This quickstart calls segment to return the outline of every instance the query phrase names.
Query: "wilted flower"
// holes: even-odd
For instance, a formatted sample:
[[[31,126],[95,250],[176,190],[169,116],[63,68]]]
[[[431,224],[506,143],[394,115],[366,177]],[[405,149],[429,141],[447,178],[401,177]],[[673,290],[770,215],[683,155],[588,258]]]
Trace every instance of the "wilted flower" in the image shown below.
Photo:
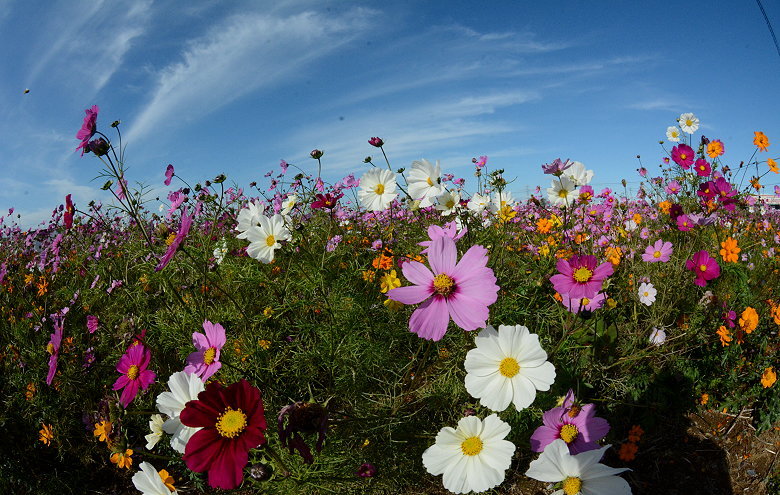
[[[309,464],[313,463],[313,456],[309,447],[305,442],[301,434],[317,434],[318,436],[315,448],[318,453],[321,451],[327,430],[328,420],[328,412],[324,407],[316,403],[308,402],[297,402],[282,408],[278,416],[278,428],[279,436],[282,446],[289,449],[291,455],[295,450],[303,458],[305,463]]]

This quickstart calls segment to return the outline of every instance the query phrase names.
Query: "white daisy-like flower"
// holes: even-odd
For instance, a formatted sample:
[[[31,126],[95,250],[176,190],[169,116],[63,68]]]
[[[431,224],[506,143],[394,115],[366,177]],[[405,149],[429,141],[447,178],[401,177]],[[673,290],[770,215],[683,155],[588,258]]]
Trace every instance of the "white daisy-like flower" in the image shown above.
[[[482,421],[474,416],[463,417],[458,423],[457,428],[445,427],[437,434],[436,442],[423,453],[423,463],[429,473],[436,475],[443,474],[443,487],[454,493],[483,492],[504,482],[505,472],[510,466],[515,447],[511,442],[504,439],[510,431],[511,427],[494,413]]]
[[[412,162],[412,167],[408,174],[407,182],[409,195],[415,200],[420,200],[419,207],[424,208],[432,205],[432,199],[436,197],[444,192],[444,188],[441,183],[441,168],[438,161],[433,165],[425,159]]]
[[[170,391],[161,393],[156,400],[158,410],[169,417],[163,424],[163,432],[173,435],[170,442],[171,447],[178,452],[185,453],[185,447],[191,436],[202,428],[184,426],[178,418],[188,401],[197,399],[199,393],[205,390],[204,382],[196,375],[183,372],[176,372],[169,377],[168,384]]]
[[[172,479],[165,470],[158,472],[149,462],[142,462],[139,466],[140,470],[132,477],[132,481],[135,487],[145,495],[169,495],[178,493],[175,489],[171,489],[165,482],[172,483]],[[162,478],[166,475],[166,479]]]
[[[551,187],[547,189],[548,197],[549,201],[554,205],[561,206],[568,206],[574,204],[579,194],[579,191],[572,180],[565,176],[562,176],[552,180]]]
[[[487,208],[490,203],[491,199],[489,195],[483,195],[476,192],[470,199],[467,204],[468,210],[476,214],[480,214]]]
[[[482,405],[496,411],[504,411],[512,402],[518,411],[529,407],[535,399],[537,390],[547,391],[554,382],[556,374],[554,366],[547,359],[547,355],[540,345],[538,335],[530,333],[527,327],[519,325],[511,326],[500,325],[498,331],[492,326],[488,325],[475,339],[476,347],[467,353],[465,364],[466,373],[465,384],[467,390],[474,398],[479,398]]]
[[[656,298],[657,291],[651,283],[641,283],[638,289],[638,293],[640,302],[645,305],[650,306],[655,302]]]
[[[665,330],[658,328],[653,328],[649,338],[649,342],[654,345],[658,346],[662,345],[665,341],[667,336]]]
[[[289,194],[282,202],[281,207],[282,205],[281,214],[286,216],[290,213],[297,203],[298,198],[296,194]]]
[[[694,134],[699,127],[700,120],[692,113],[685,113],[680,115],[679,122],[681,129],[685,132],[689,134]]]
[[[671,141],[672,142],[679,142],[680,140],[680,135],[681,137],[680,130],[675,126],[672,126],[668,127],[666,132],[667,140]]]
[[[510,191],[503,190],[505,191],[496,191],[492,193],[491,197],[491,201],[489,205],[490,211],[495,214],[503,210],[507,207],[513,208],[517,203]]]
[[[594,175],[593,170],[586,170],[584,164],[575,160],[571,166],[566,169],[562,174],[572,180],[577,187],[589,184]]]
[[[250,202],[247,207],[242,209],[237,216],[237,223],[235,230],[240,231],[236,238],[243,239],[247,239],[247,231],[252,227],[256,227],[259,223],[265,209],[265,205],[259,202]]]
[[[223,262],[224,258],[228,251],[226,241],[224,238],[217,244],[213,252],[213,255],[215,258],[218,265]]]
[[[397,196],[396,190],[397,186],[395,174],[389,170],[375,168],[366,172],[360,179],[360,189],[358,192],[358,198],[362,206],[369,211],[382,211],[388,208],[391,203]]]
[[[627,482],[616,475],[631,469],[625,468],[612,468],[599,463],[607,449],[611,447],[610,445],[601,448],[580,453],[572,456],[567,445],[562,439],[557,439],[546,446],[539,458],[531,462],[526,476],[547,483],[561,483],[561,488],[550,495],[631,495],[631,489]]]
[[[460,194],[456,191],[452,191],[448,192],[447,191],[436,197],[436,209],[440,211],[443,216],[447,216],[456,212],[460,203]]]
[[[247,231],[247,240],[251,241],[247,249],[247,254],[251,257],[263,263],[270,263],[274,258],[275,251],[281,247],[280,241],[291,240],[291,235],[284,222],[284,216],[276,214],[271,217],[261,216],[259,220],[260,226],[252,227]]]
[[[163,433],[163,428],[164,420],[160,414],[154,414],[150,417],[149,426],[151,433],[145,435],[145,439],[147,442],[146,447],[147,451],[153,449],[162,437]]]

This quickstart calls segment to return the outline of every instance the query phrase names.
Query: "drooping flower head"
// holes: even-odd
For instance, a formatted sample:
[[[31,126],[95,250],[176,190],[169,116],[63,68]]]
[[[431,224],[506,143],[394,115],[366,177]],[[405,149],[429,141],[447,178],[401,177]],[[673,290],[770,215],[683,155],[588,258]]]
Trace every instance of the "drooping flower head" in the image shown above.
[[[195,374],[204,382],[220,369],[222,365],[219,360],[220,356],[220,352],[226,341],[225,329],[218,323],[213,323],[204,319],[203,328],[205,333],[193,332],[192,337],[193,344],[197,350],[187,357],[187,363],[183,372]]]
[[[447,236],[433,240],[428,250],[428,259],[431,269],[416,260],[405,263],[402,268],[404,276],[415,285],[391,289],[387,294],[390,299],[406,304],[414,304],[423,303],[412,314],[409,324],[410,330],[422,338],[437,341],[441,339],[446,332],[450,316],[460,328],[468,331],[485,327],[488,314],[488,306],[496,302],[498,289],[493,270],[487,267],[487,251],[484,247],[477,245],[471,247],[458,262],[455,241]]]
[[[161,271],[171,260],[181,244],[187,236],[192,225],[195,214],[195,211],[190,215],[188,215],[186,207],[182,213],[180,227],[172,243],[168,247],[165,254],[163,255],[155,269],[155,271]]]
[[[248,451],[266,442],[263,432],[267,427],[260,390],[242,379],[226,388],[216,382],[209,383],[205,390],[198,394],[198,400],[189,401],[180,415],[180,420],[185,426],[202,428],[193,435],[187,443],[183,459],[190,470],[197,472],[208,472],[209,485],[214,488],[231,489],[238,487],[243,479],[243,468],[248,463]]]
[[[695,158],[695,154],[693,149],[689,146],[685,144],[681,144],[673,147],[671,153],[673,161],[684,169],[688,170],[693,163]]]
[[[164,185],[169,186],[174,175],[174,168],[172,164],[168,164],[166,168],[165,174],[166,180],[165,178]]]
[[[456,429],[446,427],[440,430],[436,437],[436,442],[423,453],[422,460],[427,471],[433,475],[443,474],[442,480],[444,488],[454,493],[482,492],[499,485],[504,481],[506,471],[510,466],[516,446],[504,438],[510,433],[511,427],[494,413],[483,421],[475,416],[468,416],[460,419]]]
[[[278,416],[278,430],[280,441],[283,447],[288,448],[291,455],[296,450],[307,464],[312,464],[314,459],[309,447],[301,434],[317,434],[316,451],[321,452],[327,431],[329,415],[327,409],[315,402],[296,402],[282,408]]]
[[[716,260],[710,257],[707,251],[701,250],[694,254],[692,258],[686,261],[686,265],[687,269],[693,271],[696,277],[694,281],[695,284],[702,287],[706,286],[707,281],[717,278],[720,274],[720,268]]]
[[[113,390],[118,390],[122,389],[122,393],[120,397],[120,402],[125,409],[133,401],[140,389],[146,390],[154,381],[156,373],[147,369],[151,358],[151,353],[149,349],[142,344],[138,343],[130,346],[117,363],[116,369],[121,375],[115,382],[113,386]]]
[[[572,454],[600,448],[597,443],[608,433],[610,426],[606,420],[595,416],[595,404],[589,404],[580,405],[570,389],[561,406],[550,409],[543,414],[543,425],[536,429],[530,439],[531,449],[536,452],[542,452],[548,444],[557,439],[563,439]]]
[[[89,141],[96,131],[96,121],[99,110],[98,105],[94,105],[90,108],[85,110],[86,114],[81,128],[77,133],[76,138],[82,141],[76,149],[76,151],[80,149],[82,150],[81,156],[83,156],[85,150],[88,150]]]
[[[73,224],[73,219],[75,211],[75,207],[74,206],[71,198],[71,194],[68,194],[65,199],[66,199],[65,209],[63,219],[65,228],[68,229],[72,228]]]
[[[591,255],[575,255],[570,260],[560,259],[557,263],[558,274],[554,275],[550,279],[556,291],[571,298],[594,298],[602,288],[604,279],[612,275],[614,271],[613,265],[608,262],[597,265],[598,261],[596,257]]]

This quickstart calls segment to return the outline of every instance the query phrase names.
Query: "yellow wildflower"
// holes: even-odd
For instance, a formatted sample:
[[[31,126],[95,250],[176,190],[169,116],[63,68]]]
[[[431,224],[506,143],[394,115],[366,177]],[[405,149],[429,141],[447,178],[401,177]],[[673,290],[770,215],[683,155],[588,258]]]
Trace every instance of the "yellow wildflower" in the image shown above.
[[[397,270],[393,270],[388,273],[385,273],[380,279],[380,289],[381,293],[385,293],[392,289],[397,288],[401,286],[401,282],[397,276],[396,271]]]

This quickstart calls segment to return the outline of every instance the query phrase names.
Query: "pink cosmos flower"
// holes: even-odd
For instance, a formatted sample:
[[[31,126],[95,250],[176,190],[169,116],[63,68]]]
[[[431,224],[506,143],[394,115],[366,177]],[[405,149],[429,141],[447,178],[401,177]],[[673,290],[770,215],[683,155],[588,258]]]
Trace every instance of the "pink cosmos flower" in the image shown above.
[[[205,320],[203,326],[205,334],[198,332],[193,332],[192,337],[193,344],[197,350],[187,357],[187,364],[184,369],[184,372],[197,375],[204,382],[221,368],[220,355],[220,351],[226,341],[225,329],[219,323],[215,323]]]
[[[151,358],[151,352],[145,345],[136,343],[130,346],[116,365],[116,369],[121,375],[115,382],[113,386],[113,390],[118,390],[123,389],[120,399],[120,402],[125,409],[134,400],[140,388],[146,390],[156,377],[156,373],[147,369]]]
[[[314,209],[332,209],[336,207],[340,198],[343,197],[343,193],[339,193],[331,194],[332,193],[320,194],[315,194],[316,201],[312,202],[311,207]]]
[[[694,162],[695,155],[694,151],[690,146],[683,144],[672,147],[672,160],[679,165],[684,169],[688,170]]]
[[[573,391],[569,390],[562,406],[553,408],[543,414],[543,425],[536,429],[530,439],[531,449],[536,452],[542,452],[547,445],[560,438],[566,443],[571,454],[594,450],[600,447],[597,442],[605,436],[610,429],[608,422],[602,418],[595,417],[595,404],[580,405],[576,402]]]
[[[698,176],[707,177],[711,174],[711,166],[704,158],[700,158],[696,160],[694,167]]]
[[[652,263],[657,262],[668,262],[673,251],[671,242],[665,242],[661,239],[659,239],[653,244],[648,246],[642,256],[643,261]]]
[[[683,214],[678,216],[676,220],[678,229],[685,232],[689,231],[693,228],[694,224],[692,220],[687,216],[687,215]]]
[[[381,138],[377,137],[371,137],[368,141],[369,144],[373,146],[378,148],[383,146],[384,142]]]
[[[174,240],[170,245],[155,269],[155,271],[161,271],[169,263],[178,248],[188,234],[195,214],[189,215],[187,213],[187,209],[185,208],[182,214],[181,225]]]
[[[51,334],[50,341],[47,345],[47,351],[50,355],[48,365],[49,363],[49,368],[46,380],[47,385],[51,385],[54,375],[55,377],[58,361],[58,357],[63,335],[64,324],[62,315],[58,314],[51,315],[54,328],[54,333]]]
[[[172,164],[168,164],[166,168],[165,174],[166,180],[165,178],[164,185],[169,186],[174,175],[174,168]]]
[[[688,270],[694,271],[696,278],[694,282],[697,286],[705,287],[708,280],[716,279],[720,274],[720,268],[716,260],[710,257],[707,251],[701,250],[694,254],[692,258],[686,261],[686,266]]]
[[[486,266],[488,259],[486,249],[479,245],[472,246],[458,262],[455,241],[449,237],[445,236],[433,240],[427,254],[431,270],[420,262],[412,261],[405,263],[402,268],[404,276],[415,285],[391,289],[387,294],[390,299],[405,304],[414,304],[423,303],[413,312],[409,323],[410,331],[425,339],[439,341],[446,332],[450,318],[462,329],[469,331],[485,327],[488,316],[488,306],[496,301],[499,288],[492,270]]]
[[[571,298],[567,295],[561,295],[562,300],[561,302],[566,309],[572,313],[576,314],[582,311],[587,311],[592,312],[602,307],[606,301],[607,296],[604,292],[599,292],[592,298],[579,298],[575,299]]]
[[[84,110],[86,114],[81,128],[77,133],[76,138],[81,140],[80,144],[76,149],[76,151],[80,149],[82,150],[81,155],[83,156],[84,152],[87,148],[90,138],[96,133],[96,121],[99,110],[98,105],[94,105],[89,109]]]
[[[425,247],[425,249],[421,251],[421,254],[427,254],[429,247],[435,239],[446,236],[456,241],[463,237],[468,231],[467,227],[464,226],[458,233],[456,221],[453,221],[446,224],[443,228],[436,225],[430,225],[428,228],[428,233],[430,240],[418,243],[418,245]]]
[[[612,263],[606,262],[597,266],[598,261],[596,257],[591,255],[580,256],[576,255],[569,260],[561,259],[557,262],[557,268],[560,273],[553,275],[550,279],[556,291],[560,294],[575,299],[588,298],[592,300],[601,289],[604,279],[612,275],[614,271]]]
[[[88,315],[87,318],[87,328],[90,334],[94,333],[98,329],[99,323],[99,318],[93,315]]]
[[[673,180],[668,183],[665,187],[665,191],[669,194],[675,195],[679,193],[681,189],[681,187],[679,183],[675,180]]]

